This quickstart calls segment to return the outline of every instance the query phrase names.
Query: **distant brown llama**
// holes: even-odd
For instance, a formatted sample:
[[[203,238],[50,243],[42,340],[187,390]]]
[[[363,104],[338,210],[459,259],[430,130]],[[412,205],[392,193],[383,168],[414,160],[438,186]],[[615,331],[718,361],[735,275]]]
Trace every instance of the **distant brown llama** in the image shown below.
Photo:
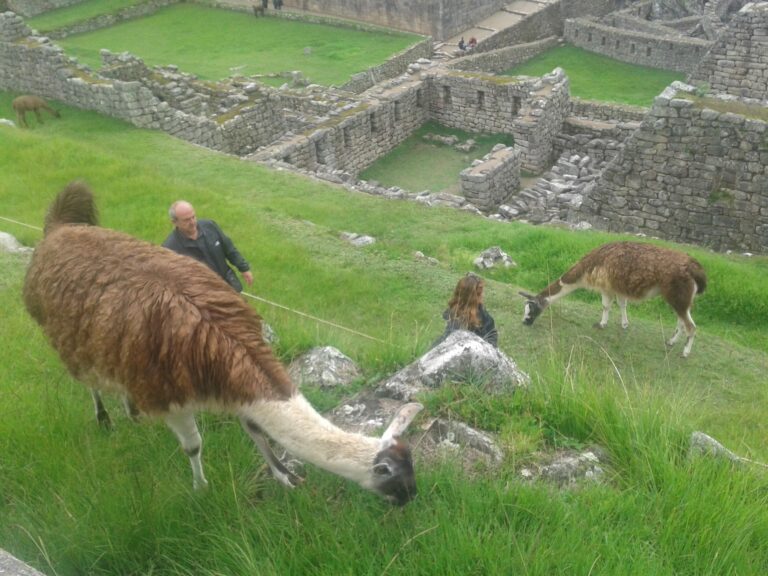
[[[24,302],[31,316],[38,322],[72,375],[91,388],[121,392],[140,412],[162,418],[178,438],[191,463],[194,488],[207,487],[201,460],[202,441],[195,422],[195,413],[207,408],[237,415],[266,460],[275,478],[290,487],[301,481],[274,454],[265,435],[269,435],[293,455],[353,481],[397,504],[405,504],[417,493],[411,453],[400,437],[422,406],[416,403],[404,404],[380,439],[343,431],[317,413],[298,390],[262,336],[261,319],[250,306],[213,271],[193,259],[116,231],[98,227],[93,195],[84,183],[74,182],[64,189],[51,206],[46,217],[44,238],[36,248],[24,284]]]
[[[672,347],[684,330],[688,336],[681,356],[688,357],[692,348],[696,327],[691,315],[694,297],[706,291],[707,277],[699,262],[684,253],[646,243],[630,242],[615,242],[601,246],[586,255],[557,280],[535,295],[522,291],[521,295],[528,299],[525,305],[523,324],[532,325],[541,312],[552,303],[580,287],[600,292],[602,296],[602,317],[596,327],[603,328],[607,325],[611,304],[615,298],[621,311],[622,327],[626,329],[629,324],[626,310],[627,300],[640,301],[660,294],[670,305],[678,316],[676,330],[666,344]]]
[[[34,112],[39,124],[43,124],[43,120],[40,111],[45,110],[55,117],[60,118],[60,113],[52,108],[40,97],[31,95],[24,95],[16,98],[12,101],[12,106],[16,114],[18,123],[22,127],[29,127],[26,118],[26,112]]]

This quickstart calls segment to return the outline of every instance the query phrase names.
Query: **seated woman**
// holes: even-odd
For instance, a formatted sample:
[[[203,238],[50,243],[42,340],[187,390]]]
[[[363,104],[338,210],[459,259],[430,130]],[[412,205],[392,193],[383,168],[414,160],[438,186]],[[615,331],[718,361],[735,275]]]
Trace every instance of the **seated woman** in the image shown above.
[[[445,333],[433,344],[433,347],[442,342],[452,332],[459,330],[467,330],[476,334],[494,346],[498,345],[498,335],[493,318],[486,310],[483,304],[483,297],[484,281],[478,276],[472,273],[468,273],[457,283],[452,297],[448,304],[448,308],[443,313],[443,317],[446,321]]]

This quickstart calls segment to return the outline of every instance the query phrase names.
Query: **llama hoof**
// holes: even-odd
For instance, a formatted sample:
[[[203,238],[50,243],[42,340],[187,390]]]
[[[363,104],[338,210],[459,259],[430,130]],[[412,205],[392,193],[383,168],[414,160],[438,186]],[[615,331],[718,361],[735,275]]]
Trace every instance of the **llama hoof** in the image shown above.
[[[193,481],[193,487],[194,491],[198,492],[202,492],[206,491],[209,487],[209,484],[207,480],[203,478],[204,479],[200,480]]]
[[[297,475],[292,472],[286,468],[285,471],[273,471],[273,476],[282,484],[287,487],[292,489],[297,487],[304,482],[304,478]]]
[[[593,328],[602,330],[603,329],[605,328],[605,325],[600,323],[601,322],[597,322],[593,324]]]
[[[113,431],[113,426],[111,420],[108,413],[106,411],[97,413],[97,422],[100,428],[106,431]]]

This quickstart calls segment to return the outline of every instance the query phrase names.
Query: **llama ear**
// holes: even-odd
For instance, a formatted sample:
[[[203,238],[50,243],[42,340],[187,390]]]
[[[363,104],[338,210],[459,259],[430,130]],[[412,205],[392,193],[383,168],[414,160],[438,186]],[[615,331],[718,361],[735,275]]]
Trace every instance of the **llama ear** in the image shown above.
[[[418,413],[423,409],[423,405],[419,403],[409,403],[400,407],[393,419],[381,438],[383,446],[387,446],[391,445],[395,437],[401,436]]]
[[[530,300],[535,300],[536,298],[536,296],[524,291],[519,291],[518,294]]]

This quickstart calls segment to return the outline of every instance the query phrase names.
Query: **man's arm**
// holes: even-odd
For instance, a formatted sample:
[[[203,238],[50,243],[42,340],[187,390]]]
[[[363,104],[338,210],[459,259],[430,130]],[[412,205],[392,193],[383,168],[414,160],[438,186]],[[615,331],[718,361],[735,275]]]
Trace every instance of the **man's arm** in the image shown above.
[[[236,248],[233,242],[214,221],[211,222],[219,236],[224,254],[226,259],[241,272],[243,278],[250,287],[253,282],[253,276],[250,270],[250,265]]]

